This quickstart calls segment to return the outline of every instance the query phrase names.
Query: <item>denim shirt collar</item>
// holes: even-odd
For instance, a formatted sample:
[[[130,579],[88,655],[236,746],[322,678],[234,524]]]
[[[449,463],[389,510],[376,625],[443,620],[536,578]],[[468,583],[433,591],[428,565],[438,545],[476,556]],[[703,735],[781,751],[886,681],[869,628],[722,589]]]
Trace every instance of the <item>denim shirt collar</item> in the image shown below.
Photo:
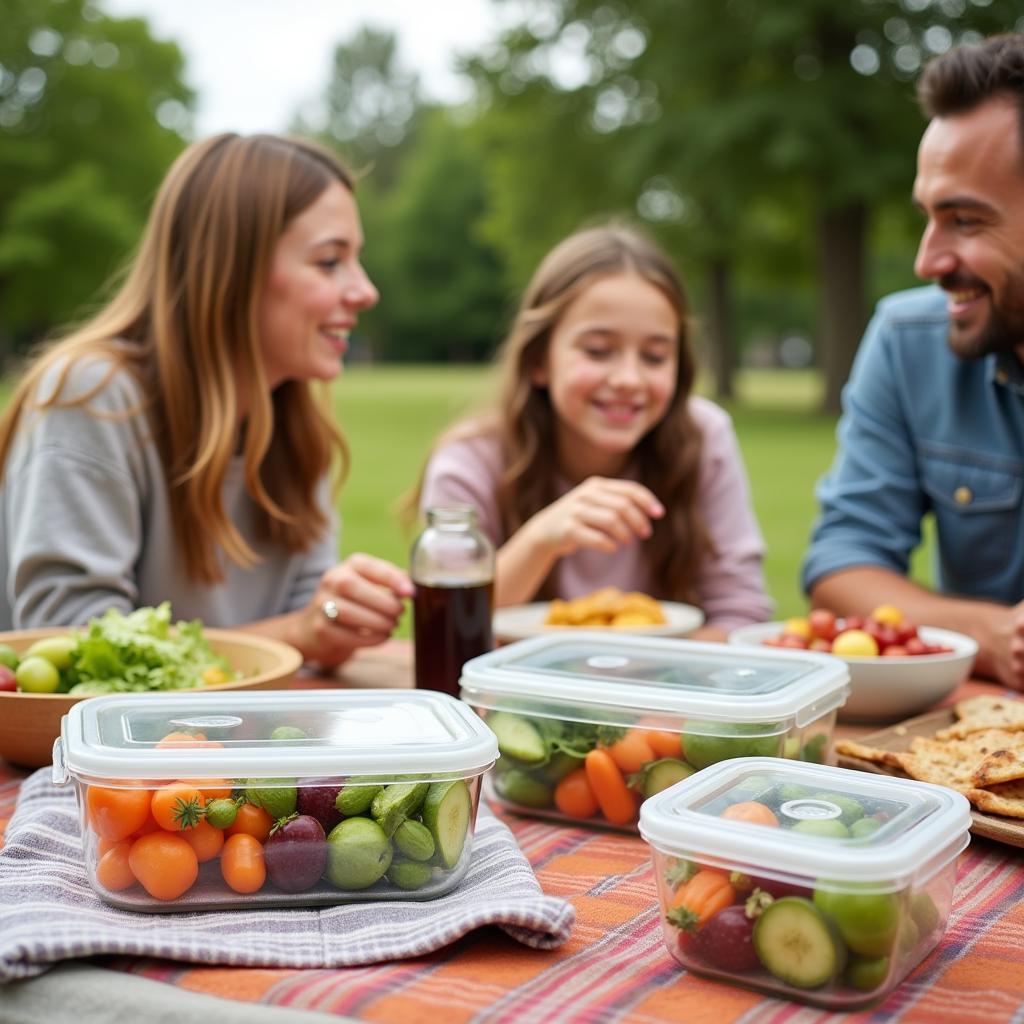
[[[1020,395],[1024,396],[1024,368],[1014,352],[1001,352],[988,356],[988,376],[990,381],[1008,388]]]

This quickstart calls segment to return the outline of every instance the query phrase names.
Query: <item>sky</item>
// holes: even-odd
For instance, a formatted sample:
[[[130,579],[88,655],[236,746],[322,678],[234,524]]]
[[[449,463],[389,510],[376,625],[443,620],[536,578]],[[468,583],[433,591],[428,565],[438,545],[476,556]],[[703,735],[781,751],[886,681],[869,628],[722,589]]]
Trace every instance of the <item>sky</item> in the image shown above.
[[[348,41],[363,24],[395,31],[399,44],[399,60],[404,67],[419,73],[426,98],[453,103],[466,97],[466,88],[452,69],[454,55],[473,51],[497,35],[501,14],[490,0],[339,0],[100,0],[101,9],[114,17],[143,16],[149,21],[154,37],[177,41],[187,57],[186,81],[197,93],[196,136],[231,130],[243,133],[286,130],[299,106],[317,101],[328,83],[332,52],[338,43]]]

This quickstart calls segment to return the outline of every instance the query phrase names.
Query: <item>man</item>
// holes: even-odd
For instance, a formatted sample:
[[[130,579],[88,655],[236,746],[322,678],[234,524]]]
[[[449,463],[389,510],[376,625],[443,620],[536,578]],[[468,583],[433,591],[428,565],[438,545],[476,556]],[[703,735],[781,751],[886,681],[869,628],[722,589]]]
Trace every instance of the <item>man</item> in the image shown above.
[[[936,284],[883,299],[867,331],[846,388],[836,461],[817,489],[821,509],[803,569],[803,583],[813,603],[843,614],[865,614],[881,603],[898,605],[912,621],[963,631],[979,641],[976,671],[1024,690],[1024,107],[1024,34],[1012,34],[957,48],[929,63],[919,82],[918,97],[930,121],[920,144],[913,200],[927,219],[914,270]],[[906,580],[910,552],[920,543],[922,517],[929,511],[935,515],[938,553],[938,593]]]

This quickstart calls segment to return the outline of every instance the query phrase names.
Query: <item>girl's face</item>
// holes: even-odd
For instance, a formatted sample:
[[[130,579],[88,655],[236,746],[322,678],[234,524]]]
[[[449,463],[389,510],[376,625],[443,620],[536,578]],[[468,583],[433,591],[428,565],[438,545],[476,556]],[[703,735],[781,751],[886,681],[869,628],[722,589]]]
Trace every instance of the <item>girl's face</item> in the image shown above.
[[[380,296],[358,261],[364,239],[353,193],[336,181],[289,223],[275,245],[270,272],[260,304],[260,323],[264,368],[272,388],[288,380],[333,379],[341,371],[341,361],[348,348],[348,339],[357,322],[358,313],[374,306]]]
[[[553,329],[544,362],[533,371],[533,384],[547,388],[556,417],[556,434],[560,469],[573,483],[593,475],[615,476],[622,471],[634,446],[665,416],[676,390],[680,320],[663,292],[636,273],[624,272],[596,279],[569,305]]]

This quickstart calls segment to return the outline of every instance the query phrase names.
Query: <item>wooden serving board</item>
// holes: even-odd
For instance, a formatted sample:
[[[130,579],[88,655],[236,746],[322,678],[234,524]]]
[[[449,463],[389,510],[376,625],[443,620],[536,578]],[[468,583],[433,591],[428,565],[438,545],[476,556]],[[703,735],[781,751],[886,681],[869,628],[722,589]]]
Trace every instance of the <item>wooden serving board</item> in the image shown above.
[[[957,719],[951,707],[930,712],[869,734],[857,736],[857,742],[890,751],[897,752],[908,749],[912,740],[918,736],[933,736],[937,731],[953,724]],[[1024,819],[1016,819],[979,811],[972,808],[972,834],[1024,849]],[[902,777],[908,777],[897,768],[878,764],[840,753],[838,757],[838,766],[859,770]]]

